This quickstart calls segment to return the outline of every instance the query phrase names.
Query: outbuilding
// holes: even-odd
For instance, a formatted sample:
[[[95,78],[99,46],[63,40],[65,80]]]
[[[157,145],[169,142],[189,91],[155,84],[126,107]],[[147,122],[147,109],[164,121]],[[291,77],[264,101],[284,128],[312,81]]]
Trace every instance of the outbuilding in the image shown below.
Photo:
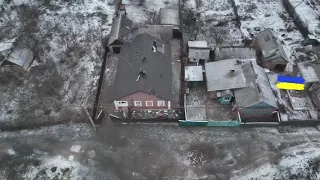
[[[210,55],[210,51],[211,49],[208,45],[206,41],[188,41],[188,58],[190,62],[201,63],[205,64],[204,63],[208,62]]]

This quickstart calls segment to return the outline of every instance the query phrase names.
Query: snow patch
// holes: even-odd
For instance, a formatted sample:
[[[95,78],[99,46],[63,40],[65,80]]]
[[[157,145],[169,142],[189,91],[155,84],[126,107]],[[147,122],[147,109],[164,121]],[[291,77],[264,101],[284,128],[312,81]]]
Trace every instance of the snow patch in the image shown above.
[[[71,150],[73,152],[79,153],[78,152],[80,151],[81,147],[80,145],[72,145]]]

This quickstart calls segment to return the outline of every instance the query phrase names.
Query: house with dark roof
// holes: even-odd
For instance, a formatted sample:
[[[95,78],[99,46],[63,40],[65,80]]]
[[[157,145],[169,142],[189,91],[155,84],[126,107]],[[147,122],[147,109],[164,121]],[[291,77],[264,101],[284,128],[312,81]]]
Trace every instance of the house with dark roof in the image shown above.
[[[125,14],[119,14],[113,21],[111,30],[108,43],[107,45],[110,52],[113,53],[120,53],[121,47],[124,43],[124,42],[129,41],[129,36],[131,32],[133,24],[132,20],[128,19]]]
[[[254,43],[254,45],[256,49],[257,63],[262,67],[266,68],[270,70],[283,72],[285,69],[289,59],[280,40],[275,36],[273,31],[270,29],[266,29],[256,35],[256,39]]]
[[[169,109],[175,104],[171,104],[173,99],[172,84],[172,70],[171,51],[171,47],[169,43],[161,40],[158,38],[145,33],[143,34],[139,34],[134,37],[131,42],[124,43],[121,48],[120,55],[113,90],[112,100],[116,109],[128,110],[151,109]]]

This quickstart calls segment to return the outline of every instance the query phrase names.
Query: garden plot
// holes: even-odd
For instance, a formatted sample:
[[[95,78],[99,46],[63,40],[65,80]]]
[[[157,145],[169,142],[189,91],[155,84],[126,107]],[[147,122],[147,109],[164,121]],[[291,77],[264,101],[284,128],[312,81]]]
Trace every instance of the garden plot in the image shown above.
[[[222,0],[211,0],[199,1],[191,0],[181,1],[181,7],[183,16],[184,30],[187,34],[187,38],[192,39],[196,38],[198,40],[206,40],[210,46],[220,45],[224,46],[233,45],[242,45],[242,36],[241,31],[237,28],[236,17],[233,11],[232,5],[230,1]],[[196,32],[196,37],[193,36]]]
[[[69,121],[77,121],[87,117],[83,112],[82,106],[91,108],[93,104],[96,91],[97,82],[104,53],[102,39],[108,35],[111,28],[112,19],[115,9],[115,3],[102,0],[56,1],[36,1],[23,0],[19,1],[0,1],[1,10],[0,21],[0,41],[2,41],[16,37],[18,38],[16,46],[22,47],[26,47],[34,51],[35,59],[33,64],[27,72],[15,72],[10,68],[1,67],[0,72],[1,79],[0,82],[0,90],[1,94],[0,101],[0,125],[14,126],[22,124],[35,124],[44,122]]]
[[[128,16],[134,23],[142,25],[143,24],[158,24],[159,22],[159,16],[160,8],[179,8],[179,0],[124,0],[121,2],[125,5]]]
[[[306,54],[304,49],[302,49],[300,44],[303,39],[303,37],[294,23],[292,19],[289,15],[285,10],[281,2],[277,0],[234,0],[237,7],[238,14],[240,18],[241,22],[241,30],[248,38],[264,30],[269,28],[273,30],[275,34],[282,42],[285,51],[291,62],[292,61],[296,60],[303,61],[307,60],[311,61],[314,60],[313,54]],[[298,48],[300,50],[295,50]]]

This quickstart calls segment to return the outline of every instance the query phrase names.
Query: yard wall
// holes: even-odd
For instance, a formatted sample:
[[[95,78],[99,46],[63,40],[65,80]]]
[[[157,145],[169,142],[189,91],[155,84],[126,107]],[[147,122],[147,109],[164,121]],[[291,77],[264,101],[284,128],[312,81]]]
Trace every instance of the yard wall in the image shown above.
[[[239,46],[230,46],[226,47],[222,47],[215,49],[215,59],[213,60],[219,60],[235,58],[244,59],[251,59],[256,58],[256,53],[254,48],[245,47]]]

